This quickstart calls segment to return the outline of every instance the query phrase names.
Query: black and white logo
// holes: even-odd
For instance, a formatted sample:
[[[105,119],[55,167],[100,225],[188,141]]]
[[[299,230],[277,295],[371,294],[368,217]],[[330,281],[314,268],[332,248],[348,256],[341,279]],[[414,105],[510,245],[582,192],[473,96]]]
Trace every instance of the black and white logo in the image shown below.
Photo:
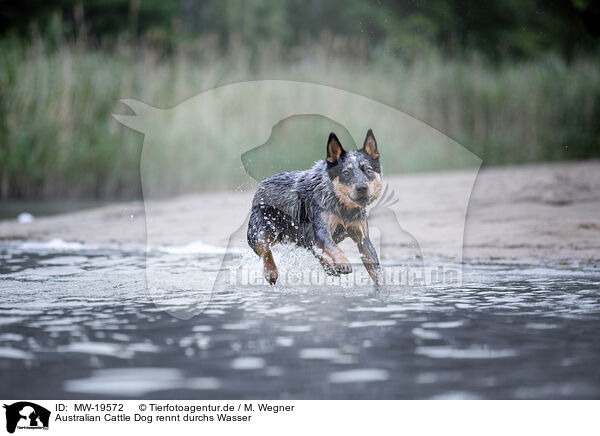
[[[11,404],[2,406],[6,409],[6,430],[10,433],[14,433],[16,429],[48,429],[50,416],[51,412],[43,407],[31,402],[22,401]]]

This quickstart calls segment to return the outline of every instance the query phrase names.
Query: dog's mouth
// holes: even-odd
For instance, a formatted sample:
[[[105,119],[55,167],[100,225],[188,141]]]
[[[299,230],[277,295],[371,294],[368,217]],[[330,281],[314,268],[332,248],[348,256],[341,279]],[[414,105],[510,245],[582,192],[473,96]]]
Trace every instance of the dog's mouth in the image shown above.
[[[353,197],[351,197],[353,201],[362,207],[362,206],[366,206],[371,200],[370,196],[367,194],[360,195],[360,194]]]

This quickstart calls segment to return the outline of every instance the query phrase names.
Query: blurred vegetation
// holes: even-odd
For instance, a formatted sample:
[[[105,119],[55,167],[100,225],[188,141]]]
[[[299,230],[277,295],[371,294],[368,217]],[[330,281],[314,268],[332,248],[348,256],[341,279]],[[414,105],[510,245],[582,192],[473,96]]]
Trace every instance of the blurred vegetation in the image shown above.
[[[413,1],[369,0],[206,0],[202,1],[186,0],[167,1],[159,0],[26,0],[19,2],[0,2],[0,34],[11,34],[27,38],[33,29],[51,37],[75,37],[84,31],[90,38],[90,46],[108,46],[120,43],[123,35],[149,42],[162,51],[171,52],[201,36],[213,37],[221,50],[241,42],[251,55],[256,55],[270,42],[277,41],[284,50],[306,47],[319,40],[324,32],[348,38],[357,38],[370,48],[377,46],[405,60],[420,55],[422,51],[435,47],[449,57],[474,50],[496,60],[511,57],[531,57],[550,50],[568,58],[598,48],[600,3],[590,0],[497,0],[491,3],[474,0],[431,0],[424,2]]]
[[[120,98],[134,98],[161,107],[170,107],[215,86],[251,79],[283,79],[309,81],[342,88],[391,105],[429,124],[481,156],[485,165],[600,157],[600,61],[599,36],[593,24],[600,18],[598,3],[585,0],[562,1],[500,0],[492,3],[469,1],[398,2],[350,0],[224,1],[90,0],[75,2],[68,0],[0,2],[0,199],[50,197],[130,197],[139,195],[139,164],[142,136],[121,126],[110,117]],[[198,162],[200,175],[204,166],[213,166],[213,162]],[[402,168],[386,168],[387,175]],[[414,168],[427,167],[416,162]]]

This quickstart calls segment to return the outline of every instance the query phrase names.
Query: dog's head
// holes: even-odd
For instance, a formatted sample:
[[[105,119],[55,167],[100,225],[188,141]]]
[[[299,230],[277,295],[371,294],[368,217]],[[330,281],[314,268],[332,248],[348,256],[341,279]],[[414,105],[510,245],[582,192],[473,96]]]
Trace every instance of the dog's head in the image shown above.
[[[334,192],[341,204],[349,209],[362,208],[373,202],[380,194],[382,189],[381,168],[377,146],[377,142],[371,129],[369,129],[366,135],[362,149],[358,151],[346,152],[335,134],[330,132],[327,144],[327,171],[332,182]]]

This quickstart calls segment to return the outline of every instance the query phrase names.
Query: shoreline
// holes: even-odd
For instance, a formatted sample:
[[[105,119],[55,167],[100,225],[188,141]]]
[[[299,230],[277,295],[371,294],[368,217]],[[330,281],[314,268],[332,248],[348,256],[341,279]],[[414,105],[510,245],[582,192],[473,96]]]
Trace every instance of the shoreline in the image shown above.
[[[600,160],[484,168],[480,170],[471,193],[464,225],[463,261],[467,262],[548,264],[568,266],[597,265],[600,257]],[[98,208],[36,218],[32,223],[20,224],[14,219],[0,221],[0,242],[38,242],[54,240],[125,250],[145,247],[148,235],[144,203],[136,201],[112,204]],[[461,261],[447,252],[448,234],[459,217],[458,205],[469,177],[469,169],[452,171],[388,176],[385,180],[395,192],[402,205],[397,215],[402,228],[415,230],[412,234],[426,235],[416,239],[424,247],[428,247],[427,254],[455,261]],[[203,243],[209,250],[227,246],[227,240],[220,228],[238,228],[248,213],[252,192],[227,194],[209,192],[184,195],[152,203],[152,217],[160,217],[161,226],[151,225],[153,245],[184,247],[192,243]],[[423,200],[424,193],[440,199],[434,205]],[[198,219],[198,210],[193,205],[201,205],[202,219]],[[402,249],[399,245],[395,250],[401,254]]]

